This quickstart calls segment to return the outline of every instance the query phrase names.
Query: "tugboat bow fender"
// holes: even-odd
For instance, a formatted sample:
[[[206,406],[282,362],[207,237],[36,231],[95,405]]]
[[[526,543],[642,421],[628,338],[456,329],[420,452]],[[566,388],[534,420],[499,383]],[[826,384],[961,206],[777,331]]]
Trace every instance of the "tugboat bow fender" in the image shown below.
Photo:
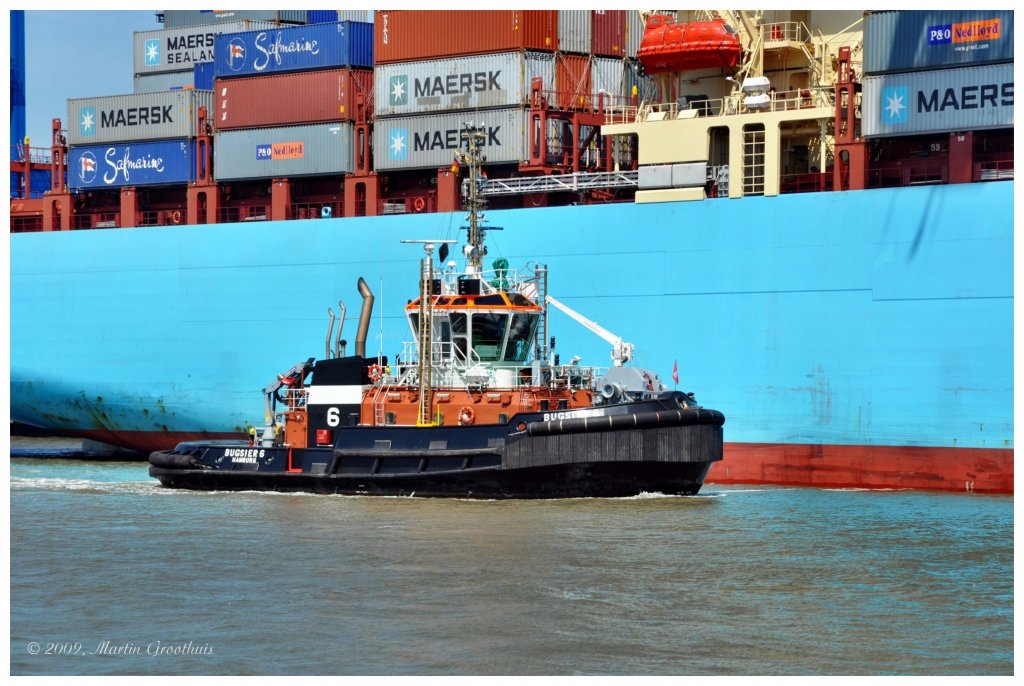
[[[562,419],[550,421],[531,422],[527,424],[527,431],[530,436],[540,436],[612,431],[633,429],[707,424],[719,426],[724,425],[724,415],[719,411],[700,408],[653,411],[615,415]]]
[[[171,469],[204,469],[208,468],[197,455],[189,454],[180,454],[166,451],[152,452],[149,457],[149,462],[152,466],[157,467]]]

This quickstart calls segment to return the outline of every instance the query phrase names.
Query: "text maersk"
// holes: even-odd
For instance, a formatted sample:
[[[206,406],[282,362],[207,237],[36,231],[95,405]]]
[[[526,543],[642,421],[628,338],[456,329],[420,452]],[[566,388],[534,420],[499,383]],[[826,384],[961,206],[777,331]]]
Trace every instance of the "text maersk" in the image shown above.
[[[479,72],[447,75],[446,77],[438,76],[414,80],[414,93],[416,97],[425,97],[443,95],[457,95],[461,93],[475,92],[498,91],[502,90],[501,85],[497,82],[502,70]]]
[[[112,128],[174,123],[172,113],[173,105],[163,105],[159,106],[137,107],[123,109],[100,111],[100,123],[102,128]]]
[[[413,134],[413,150],[418,151],[430,151],[440,149],[453,149],[461,147],[461,129],[450,129],[442,131],[428,131],[421,134],[417,132]],[[501,126],[486,127],[486,141],[485,146],[500,146],[501,142],[498,136]]]
[[[940,97],[940,89],[933,89],[930,93],[920,89],[917,94],[917,109],[918,113],[941,112],[948,109],[955,110],[982,109],[986,107],[1013,107],[1013,82],[998,84],[987,84],[944,89]]]
[[[214,47],[216,34],[211,32],[206,34],[178,35],[166,37],[166,48],[165,63],[170,64],[176,64],[189,65],[201,62],[212,62],[214,58]]]

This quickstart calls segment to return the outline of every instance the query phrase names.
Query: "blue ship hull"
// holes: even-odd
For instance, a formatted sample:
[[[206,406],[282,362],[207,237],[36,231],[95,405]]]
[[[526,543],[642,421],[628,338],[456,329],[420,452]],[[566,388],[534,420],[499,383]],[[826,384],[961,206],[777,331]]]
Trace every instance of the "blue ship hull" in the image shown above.
[[[1013,404],[1013,182],[999,182],[676,203],[563,207],[489,212],[489,223],[505,230],[489,233],[490,259],[506,257],[514,268],[538,256],[549,265],[551,294],[637,344],[635,363],[669,379],[677,361],[681,387],[727,415],[726,456],[707,480],[1012,490]],[[17,234],[11,236],[11,419],[73,432],[145,451],[168,449],[181,439],[241,435],[247,425],[263,422],[262,388],[290,365],[323,352],[328,306],[357,308],[356,279],[364,276],[378,298],[366,351],[395,356],[410,337],[401,307],[417,294],[417,247],[399,244],[402,238],[457,238],[461,214],[426,214],[366,218]],[[563,361],[577,354],[588,364],[608,362],[608,345],[552,309],[551,328]],[[350,317],[345,337],[353,339],[354,323]]]

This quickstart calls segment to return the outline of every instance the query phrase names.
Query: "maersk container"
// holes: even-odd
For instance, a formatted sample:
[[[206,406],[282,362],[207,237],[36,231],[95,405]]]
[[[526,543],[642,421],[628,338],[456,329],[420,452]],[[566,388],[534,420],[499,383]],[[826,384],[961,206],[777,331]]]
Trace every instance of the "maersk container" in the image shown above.
[[[626,42],[627,10],[593,10],[592,15],[592,40],[590,52],[595,56],[610,57],[624,57],[626,53]],[[638,13],[631,10],[632,15]]]
[[[279,127],[216,132],[214,139],[214,173],[217,180],[226,181],[230,180],[346,174],[353,170],[352,150],[353,128],[352,122],[335,122],[294,127]]]
[[[214,63],[209,62],[199,63],[194,66],[194,88],[201,90],[213,90],[214,76]]]
[[[134,74],[146,74],[182,71],[193,68],[195,63],[214,62],[215,48],[215,39],[218,34],[240,32],[275,26],[269,22],[247,21],[233,21],[221,24],[194,26],[159,30],[135,32],[133,41],[134,67]]]
[[[339,67],[373,67],[373,25],[367,22],[341,22],[254,30],[241,33],[223,34],[216,37],[215,77],[219,78],[288,72]]]
[[[73,146],[69,148],[67,182],[71,190],[133,186],[145,186],[185,184],[195,180],[194,140],[173,140],[136,142],[91,146]]]
[[[372,112],[373,71],[368,70],[334,69],[214,80],[214,127],[219,130],[240,129],[268,126],[283,126],[332,121],[353,121],[356,115],[357,95],[365,95],[367,112]]]
[[[863,78],[861,131],[864,137],[897,136],[939,132],[952,132],[1013,127],[1013,63],[984,66],[870,76]]]
[[[393,62],[427,60],[441,57],[521,50],[555,51],[558,46],[558,10],[380,10],[374,14],[374,54],[377,65]]]
[[[863,65],[865,75],[960,66],[977,65],[1013,61],[1013,10],[902,10],[870,13],[865,17]]]
[[[155,92],[87,98],[68,99],[67,139],[68,145],[79,145],[176,138],[191,138],[196,135],[198,108],[204,106],[212,113],[212,92],[193,90]]]
[[[195,88],[195,68],[186,71],[172,72],[164,72],[151,74],[135,75],[133,81],[133,92],[137,94],[171,90],[179,90],[187,88]]]
[[[163,24],[165,28],[174,28],[225,23],[242,20],[264,21],[282,24],[304,24],[309,22],[309,11],[305,10],[163,10],[164,19]]]
[[[554,57],[552,53],[528,52],[517,51],[494,54],[447,58],[426,61],[384,64],[374,69],[374,111],[377,116],[420,114],[425,112],[528,105],[532,77],[541,77],[545,89],[553,90],[555,78]]]
[[[469,118],[465,112],[437,113],[408,117],[380,118],[375,121],[373,133],[374,165],[378,171],[447,167],[453,163],[455,151],[462,145],[461,132],[467,120],[474,125],[482,126],[485,136],[482,152],[487,157],[487,164],[516,163],[526,158],[528,109],[518,107],[502,109],[474,111]]]
[[[558,10],[558,50],[565,53],[590,54],[592,39],[592,22],[590,10]]]

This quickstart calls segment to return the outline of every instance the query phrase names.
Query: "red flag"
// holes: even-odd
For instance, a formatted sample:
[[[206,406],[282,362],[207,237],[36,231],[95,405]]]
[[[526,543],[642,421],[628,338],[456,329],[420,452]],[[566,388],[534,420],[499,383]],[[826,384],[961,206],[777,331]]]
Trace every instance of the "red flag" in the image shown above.
[[[678,373],[678,366],[677,361],[674,361],[672,376],[674,383],[678,384],[679,380]]]
[[[456,157],[451,167],[451,172],[454,174],[458,174],[460,170],[460,164],[458,158]]]

